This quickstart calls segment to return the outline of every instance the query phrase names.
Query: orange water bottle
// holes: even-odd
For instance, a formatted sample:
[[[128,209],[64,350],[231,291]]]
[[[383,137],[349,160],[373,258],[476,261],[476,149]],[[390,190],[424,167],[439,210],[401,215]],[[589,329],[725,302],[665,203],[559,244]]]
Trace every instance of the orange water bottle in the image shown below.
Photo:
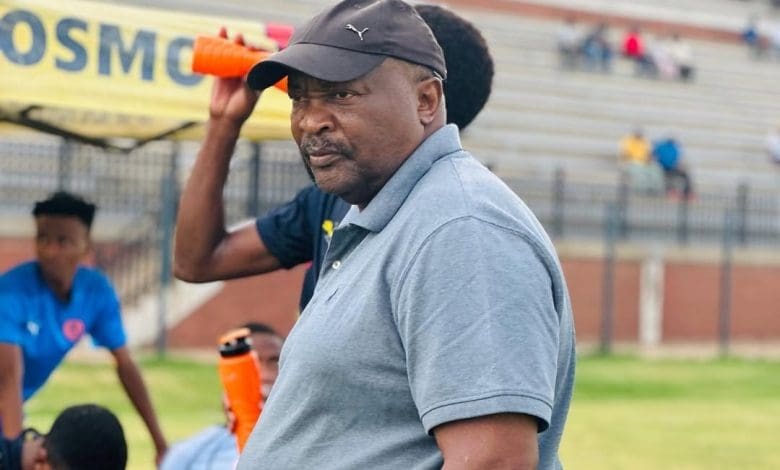
[[[253,50],[225,38],[212,36],[197,36],[194,42],[191,68],[193,72],[221,77],[243,77],[257,63],[268,57],[272,53],[265,51]],[[287,90],[287,81],[284,79],[274,85],[285,93]]]
[[[218,371],[231,409],[235,416],[236,422],[234,433],[236,437],[239,453],[243,450],[245,444],[262,411],[261,379],[259,362],[256,353],[251,347],[250,330],[245,327],[228,333],[220,337]]]

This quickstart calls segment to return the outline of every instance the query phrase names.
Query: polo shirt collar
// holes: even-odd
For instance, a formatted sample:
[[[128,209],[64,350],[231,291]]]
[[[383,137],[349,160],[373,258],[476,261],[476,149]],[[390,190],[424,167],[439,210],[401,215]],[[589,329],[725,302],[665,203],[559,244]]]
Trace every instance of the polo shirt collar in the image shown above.
[[[417,183],[436,161],[444,156],[462,150],[457,126],[449,124],[439,129],[426,139],[406,160],[369,203],[363,211],[359,211],[357,206],[353,205],[342,221],[339,227],[346,227],[351,224],[356,225],[373,232],[380,232],[393,217]]]

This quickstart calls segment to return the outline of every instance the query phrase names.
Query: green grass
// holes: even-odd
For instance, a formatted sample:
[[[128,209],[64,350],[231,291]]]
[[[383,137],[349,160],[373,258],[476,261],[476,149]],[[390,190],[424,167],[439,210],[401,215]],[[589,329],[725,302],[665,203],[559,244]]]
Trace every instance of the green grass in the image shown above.
[[[780,362],[734,360],[643,360],[627,357],[594,357],[582,358],[579,364],[577,386],[560,455],[568,468],[637,470],[652,469],[780,469],[780,454],[776,450],[777,436],[780,432]]]
[[[776,451],[777,436],[780,432],[780,362],[748,360],[646,360],[630,357],[587,356],[578,362],[577,385],[560,455],[566,469],[632,470],[667,469],[780,469],[780,453]],[[56,372],[45,389],[26,405],[27,421],[45,431],[59,410],[71,404],[89,402],[102,403],[116,412],[124,424],[130,447],[130,470],[152,469],[152,448],[144,427],[122,392],[111,366],[103,364],[68,363]],[[205,426],[222,421],[219,403],[220,389],[214,365],[179,359],[158,360],[148,359],[141,363],[166,435],[173,441],[190,435]]]

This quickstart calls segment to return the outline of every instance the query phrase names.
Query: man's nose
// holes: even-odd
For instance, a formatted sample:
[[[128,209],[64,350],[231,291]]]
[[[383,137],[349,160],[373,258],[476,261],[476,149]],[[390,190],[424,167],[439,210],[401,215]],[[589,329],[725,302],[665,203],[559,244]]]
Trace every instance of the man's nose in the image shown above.
[[[38,243],[38,251],[40,256],[48,258],[55,257],[59,254],[60,248],[58,244],[53,242],[42,241]]]
[[[332,130],[334,126],[334,117],[326,102],[320,99],[311,99],[306,102],[305,107],[300,112],[299,127],[304,134],[311,135],[317,135]]]

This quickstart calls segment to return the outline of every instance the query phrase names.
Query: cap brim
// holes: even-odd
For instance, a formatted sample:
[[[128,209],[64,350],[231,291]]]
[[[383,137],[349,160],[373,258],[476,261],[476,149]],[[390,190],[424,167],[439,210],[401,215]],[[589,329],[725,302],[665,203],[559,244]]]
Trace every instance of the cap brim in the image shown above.
[[[291,46],[270,56],[266,59],[254,65],[247,75],[247,82],[250,87],[257,90],[262,90],[274,84],[286,76],[292,70],[298,71],[321,80],[332,82],[341,82],[353,80],[362,76],[374,69],[385,59],[385,55],[363,53],[341,48],[307,43],[298,43]]]

